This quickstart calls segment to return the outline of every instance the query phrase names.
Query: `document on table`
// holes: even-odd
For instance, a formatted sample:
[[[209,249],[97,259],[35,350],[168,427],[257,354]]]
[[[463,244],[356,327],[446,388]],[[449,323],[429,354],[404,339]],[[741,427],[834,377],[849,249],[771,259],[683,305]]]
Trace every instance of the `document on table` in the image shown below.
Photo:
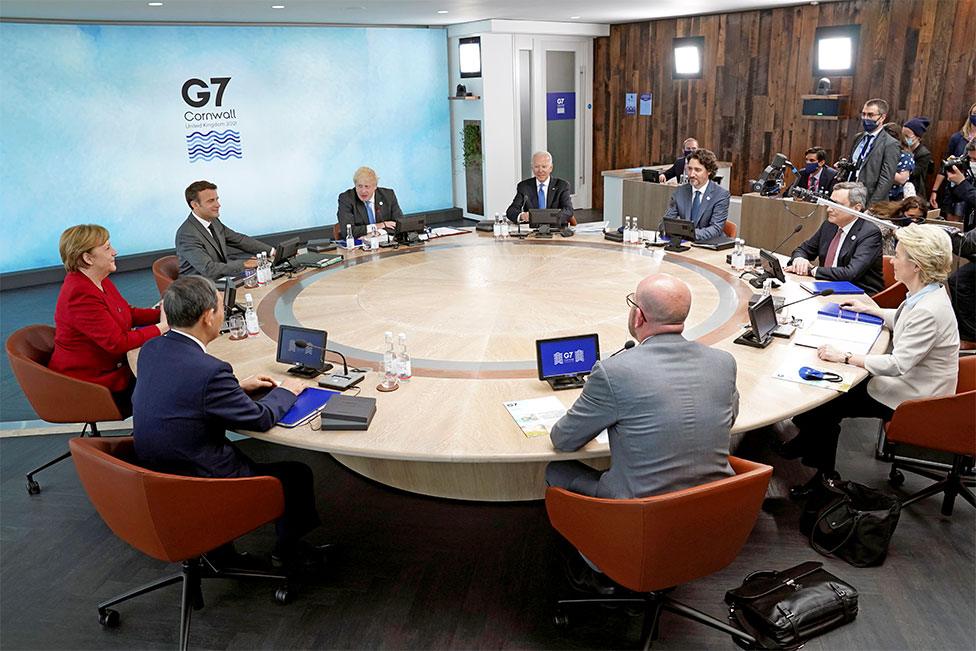
[[[528,437],[546,436],[550,434],[551,427],[564,415],[567,410],[560,400],[554,396],[547,397],[505,402],[504,405],[523,432]],[[604,429],[596,438],[597,443],[608,443],[608,433]]]
[[[574,227],[575,233],[602,233],[608,225],[608,221],[602,221],[598,222],[593,222],[579,223]]]
[[[813,321],[812,325],[800,331],[797,335],[795,341],[796,345],[814,348],[818,348],[822,345],[829,344],[845,352],[863,355],[868,353],[874,344],[881,331],[882,326],[875,324],[857,321],[819,317]]]
[[[430,229],[430,237],[438,237],[462,234],[472,232],[469,230],[464,230],[447,227],[435,227]]]

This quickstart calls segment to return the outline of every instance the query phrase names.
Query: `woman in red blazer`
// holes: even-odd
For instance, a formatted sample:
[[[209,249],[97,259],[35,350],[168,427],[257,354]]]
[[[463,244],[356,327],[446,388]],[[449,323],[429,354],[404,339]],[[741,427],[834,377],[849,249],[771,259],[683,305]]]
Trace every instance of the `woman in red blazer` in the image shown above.
[[[160,309],[143,309],[130,306],[107,277],[116,270],[115,259],[117,253],[110,244],[108,230],[99,225],[78,225],[67,229],[61,235],[59,249],[67,273],[58,298],[55,313],[55,342],[49,368],[73,377],[106,386],[112,393],[123,414],[131,414],[131,394],[134,377],[127,363],[126,353],[169,329]]]

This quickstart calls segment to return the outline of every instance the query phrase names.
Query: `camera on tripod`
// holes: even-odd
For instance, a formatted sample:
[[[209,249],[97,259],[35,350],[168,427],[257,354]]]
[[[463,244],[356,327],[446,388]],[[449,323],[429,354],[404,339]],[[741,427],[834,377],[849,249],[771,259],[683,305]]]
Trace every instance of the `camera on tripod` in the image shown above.
[[[942,161],[942,173],[946,175],[951,172],[954,166],[960,173],[967,174],[970,167],[970,159],[966,156],[951,156]]]

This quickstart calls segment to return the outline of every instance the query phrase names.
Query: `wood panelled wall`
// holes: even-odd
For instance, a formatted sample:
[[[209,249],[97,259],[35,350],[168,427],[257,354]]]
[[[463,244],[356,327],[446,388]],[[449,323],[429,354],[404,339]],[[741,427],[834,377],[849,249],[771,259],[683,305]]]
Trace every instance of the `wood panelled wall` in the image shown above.
[[[922,141],[939,157],[944,153],[949,136],[960,128],[976,98],[976,0],[856,0],[616,25],[611,26],[610,36],[594,40],[594,207],[603,207],[602,170],[674,161],[686,136],[694,136],[722,160],[733,161],[732,194],[747,192],[747,180],[756,177],[778,151],[801,163],[804,150],[813,144],[826,148],[831,162],[848,153],[855,135],[860,129],[859,111],[866,98],[886,98],[892,106],[889,119],[901,123],[912,116],[925,115],[933,121]],[[861,25],[856,72],[850,77],[832,77],[832,91],[849,96],[849,119],[825,121],[801,118],[801,95],[813,93],[817,79],[813,74],[814,37],[817,26]],[[671,80],[673,37],[705,36],[703,79]],[[653,116],[624,115],[625,92],[653,92]]]

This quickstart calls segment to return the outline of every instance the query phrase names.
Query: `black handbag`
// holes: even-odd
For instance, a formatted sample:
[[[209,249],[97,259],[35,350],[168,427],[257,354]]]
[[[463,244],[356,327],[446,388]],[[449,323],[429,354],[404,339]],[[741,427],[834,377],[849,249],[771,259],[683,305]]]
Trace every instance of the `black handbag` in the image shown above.
[[[823,490],[809,500],[800,519],[800,531],[808,537],[812,549],[826,556],[834,555],[857,567],[875,566],[883,563],[900,515],[901,502],[884,492],[850,481],[824,480]]]
[[[796,649],[812,638],[854,620],[858,612],[858,593],[854,587],[823,569],[821,562],[809,561],[781,571],[762,571],[749,574],[739,587],[726,593],[725,601],[729,606],[729,621],[756,639],[758,646],[752,646],[732,636],[738,645],[745,648],[780,649]]]

